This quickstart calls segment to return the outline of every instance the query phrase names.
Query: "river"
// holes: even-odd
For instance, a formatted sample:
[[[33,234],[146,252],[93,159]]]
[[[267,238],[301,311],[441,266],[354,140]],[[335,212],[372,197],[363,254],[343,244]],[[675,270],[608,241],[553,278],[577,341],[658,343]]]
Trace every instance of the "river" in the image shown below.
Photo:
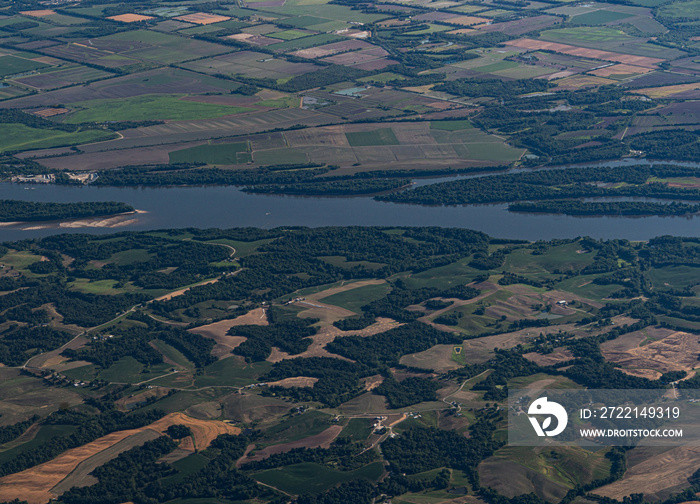
[[[0,228],[0,241],[39,237],[64,232],[110,233],[127,230],[135,231],[187,227],[209,228],[299,226],[433,226],[469,228],[482,231],[494,237],[532,240],[584,236],[599,238],[624,238],[632,240],[643,240],[666,234],[682,236],[700,236],[700,216],[670,217],[577,217],[543,214],[524,214],[508,212],[505,204],[440,207],[398,204],[374,201],[371,197],[308,197],[248,194],[232,186],[158,187],[124,188],[89,186],[26,185],[0,182],[0,199],[15,199],[46,202],[111,201],[125,202],[146,213],[139,215],[136,223],[118,228],[87,228],[69,229],[53,227],[42,229],[23,230],[10,227]],[[417,181],[419,185],[458,178],[450,177]]]

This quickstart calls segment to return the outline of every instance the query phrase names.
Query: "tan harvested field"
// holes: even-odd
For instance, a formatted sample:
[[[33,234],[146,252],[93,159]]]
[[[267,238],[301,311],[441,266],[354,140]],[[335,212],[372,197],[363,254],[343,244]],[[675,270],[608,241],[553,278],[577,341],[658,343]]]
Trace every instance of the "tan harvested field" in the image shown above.
[[[524,38],[505,42],[505,44],[530,50],[544,50],[586,58],[603,60],[644,67],[652,69],[656,69],[659,63],[665,61],[663,59],[623,54],[593,49],[584,48],[571,45],[544,41],[540,40]]]
[[[45,118],[64,114],[70,111],[69,109],[63,108],[48,108],[32,112],[35,115]],[[36,58],[39,59],[45,59],[43,58]],[[44,61],[39,61],[42,62]]]
[[[15,498],[25,500],[31,504],[43,504],[58,496],[50,491],[65,478],[83,461],[109,448],[132,435],[138,434],[140,430],[128,430],[113,433],[103,437],[91,443],[70,450],[52,460],[21,472],[0,478],[0,492],[4,499],[11,500]]]
[[[199,12],[176,17],[172,19],[200,25],[207,25],[224,21],[231,19],[230,17],[226,16],[205,13]]]
[[[155,298],[155,301],[166,301],[178,296],[182,295],[190,289],[190,288],[198,286],[216,283],[221,278],[217,278],[211,280],[205,281],[192,286],[174,291],[162,296]]]
[[[652,380],[656,380],[662,376],[661,372],[648,369],[621,369],[622,372],[629,375],[647,379]]]
[[[143,15],[131,13],[126,13],[128,14],[123,14],[109,17],[106,19],[110,19],[116,21],[128,23],[144,21],[154,19],[154,17],[150,16]]]
[[[231,434],[235,435],[240,434],[241,429],[221,421],[215,420],[201,420],[193,418],[183,413],[173,413],[163,419],[151,424],[150,428],[154,428],[164,432],[170,425],[181,424],[189,426],[193,433],[193,437],[184,438],[180,444],[180,448],[191,451],[200,451],[208,447],[215,438],[222,434]]]
[[[258,35],[246,33],[240,33],[227,36],[226,38],[232,39],[244,42],[253,45],[260,46],[264,46],[273,44],[279,42],[279,40],[261,35]]]
[[[84,170],[99,170],[115,168],[126,165],[169,164],[169,153],[173,151],[200,145],[204,142],[189,142],[172,145],[163,145],[111,151],[107,157],[104,152],[98,152],[84,153],[60,157],[46,158],[38,160],[42,165],[59,170],[77,171]],[[110,143],[103,143],[101,148],[106,148]],[[25,157],[32,157],[31,152]]]
[[[147,441],[155,439],[161,436],[160,433],[150,429],[141,431],[126,438],[86,459],[79,463],[75,469],[63,480],[51,489],[51,493],[57,495],[61,495],[66,491],[73,487],[89,486],[98,482],[97,478],[88,474],[94,469],[117,457],[121,453],[135,447],[143,445]]]
[[[644,95],[654,99],[665,98],[680,93],[700,89],[700,83],[692,83],[688,84],[683,84],[649,88],[638,89],[633,91],[635,93]]]
[[[472,16],[468,16],[465,15],[461,16],[457,16],[446,19],[443,22],[450,24],[454,24],[464,26],[471,26],[478,25],[490,22],[491,20],[487,18]]]
[[[32,358],[27,364],[33,367],[44,368],[54,368],[56,369],[69,359],[59,355],[65,349],[71,349],[76,350],[87,344],[87,339],[81,335],[73,340],[58,349],[40,354]],[[63,369],[67,369],[64,366]]]
[[[334,305],[323,303],[315,299],[307,298],[307,300],[295,301],[292,305],[302,308],[306,309],[297,315],[303,318],[319,318],[322,324],[326,325],[340,319],[356,315],[355,312]]]
[[[446,32],[448,34],[465,35],[469,35],[478,33],[478,30],[477,30],[470,28],[463,28],[459,29],[453,30]]]
[[[374,375],[363,379],[363,382],[365,390],[370,391],[382,384],[385,378],[381,375]]]
[[[539,328],[530,328],[517,331],[479,338],[464,341],[462,352],[467,363],[479,363],[484,362],[492,357],[494,348],[505,349],[512,348],[522,343],[524,344],[533,338],[537,337],[541,333],[546,334],[558,333],[560,330],[564,332],[580,333],[574,324],[565,324]]]
[[[296,448],[329,448],[331,443],[335,440],[344,427],[340,425],[332,425],[322,432],[316,435],[312,436],[296,441],[267,447],[257,452],[253,456],[248,456],[241,462],[244,463],[255,461],[262,460],[272,455],[287,452]]]
[[[183,440],[181,448],[191,451],[206,448],[214,438],[221,434],[238,434],[242,431],[238,428],[219,421],[198,420],[181,413],[173,413],[149,425],[138,429],[114,432],[85,445],[67,451],[52,460],[21,472],[0,478],[0,494],[6,499],[19,498],[33,504],[43,504],[58,496],[52,489],[58,485],[84,462],[92,458],[93,461],[103,463],[117,455],[114,451],[107,452],[106,461],[96,456],[133,436],[138,436],[133,443],[141,444],[148,440],[148,436],[140,434],[146,431],[152,431],[156,436],[165,431],[170,425],[181,424],[189,426],[193,430],[194,444],[190,437]],[[93,463],[78,472],[85,475],[96,467]],[[122,446],[125,450],[137,445],[126,441]],[[76,473],[76,478],[86,481],[84,477]],[[107,459],[108,454],[114,455]]]
[[[613,75],[644,74],[652,71],[652,68],[625,64],[618,64],[591,71],[591,74],[602,77],[607,77]]]
[[[351,360],[344,357],[328,352],[325,348],[326,345],[338,337],[357,335],[365,337],[380,333],[400,326],[401,324],[392,319],[378,317],[376,322],[370,326],[360,330],[348,331],[343,331],[332,325],[328,324],[320,328],[318,333],[311,337],[312,343],[305,352],[295,355],[291,355],[278,349],[279,348],[273,347],[271,354],[266,360],[274,363],[285,359],[296,358],[323,357],[331,357],[346,360]]]
[[[345,135],[343,126],[330,126],[305,130],[298,130],[288,131],[284,133],[287,142],[290,147],[302,147],[314,145],[322,146],[343,147],[350,147]]]
[[[268,382],[268,386],[276,386],[285,388],[300,387],[313,387],[318,380],[318,378],[310,377],[303,377],[293,377],[280,380],[273,382]]]
[[[462,366],[452,359],[452,357],[455,345],[437,345],[427,350],[420,352],[406,355],[400,358],[400,364],[418,368],[432,369],[439,373],[443,373],[453,369],[461,368]]]
[[[43,17],[51,15],[55,15],[56,13],[54,10],[46,9],[42,10],[38,10],[20,11],[20,14],[33,17]]]
[[[394,131],[396,137],[402,144],[406,144],[410,146],[421,144],[433,145],[438,143],[431,134],[430,125],[429,121],[423,123],[417,123],[406,125],[406,127],[398,128]]]
[[[242,336],[231,336],[226,333],[233,327],[241,325],[267,325],[269,324],[263,308],[257,308],[244,315],[231,319],[222,320],[214,323],[191,329],[189,331],[215,340],[216,344],[211,353],[220,359],[231,356],[231,351],[241,344],[246,338]]]
[[[563,348],[557,348],[551,353],[545,355],[534,352],[523,354],[525,358],[532,361],[541,366],[549,366],[558,364],[562,362],[566,362],[574,357],[570,350]]]
[[[602,344],[601,351],[606,359],[628,369],[643,370],[650,370],[662,373],[670,371],[689,371],[699,366],[697,358],[700,353],[700,336],[685,332],[673,332],[658,340],[639,347],[639,345],[648,338],[641,330]]]
[[[659,449],[643,448],[636,448],[631,452],[629,466],[627,471],[622,479],[593,491],[594,494],[621,500],[625,496],[635,493],[644,493],[649,500],[660,500],[666,498],[671,491],[675,491],[688,486],[687,478],[691,476],[700,465],[700,446],[681,446],[659,453]]]

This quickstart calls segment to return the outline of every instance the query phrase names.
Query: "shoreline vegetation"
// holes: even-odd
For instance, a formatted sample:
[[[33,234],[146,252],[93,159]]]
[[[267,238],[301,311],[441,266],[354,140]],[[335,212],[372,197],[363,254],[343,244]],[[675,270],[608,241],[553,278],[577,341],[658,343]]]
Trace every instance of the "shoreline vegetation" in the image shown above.
[[[588,202],[564,200],[555,200],[544,202],[523,202],[509,204],[508,211],[515,212],[561,214],[572,216],[655,216],[676,216],[696,214],[700,211],[700,205],[694,205],[675,202],[668,204],[661,203],[628,201],[616,202]]]
[[[33,202],[14,200],[0,200],[0,223],[38,222],[113,216],[120,214],[134,213],[136,209],[130,205],[120,202],[87,202],[67,203]]]

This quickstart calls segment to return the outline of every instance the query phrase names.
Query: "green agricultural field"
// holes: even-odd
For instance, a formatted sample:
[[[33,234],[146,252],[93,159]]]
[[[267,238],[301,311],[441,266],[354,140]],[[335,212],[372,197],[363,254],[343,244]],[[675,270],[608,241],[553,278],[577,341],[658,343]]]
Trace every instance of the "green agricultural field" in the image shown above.
[[[166,374],[171,367],[171,365],[164,363],[147,367],[128,355],[109,367],[100,371],[98,374],[99,378],[105,380],[112,382],[125,383],[136,383]]]
[[[185,357],[180,351],[161,340],[154,340],[153,345],[165,358],[183,368],[188,369],[193,369],[195,368],[194,364]]]
[[[80,278],[68,284],[71,290],[94,294],[116,295],[125,292],[127,289],[115,288],[115,286],[118,282],[114,280],[98,280],[92,281]],[[132,289],[136,291],[141,289]]]
[[[200,453],[194,453],[184,458],[176,461],[172,465],[178,472],[162,479],[162,483],[165,485],[182,482],[184,480],[190,475],[204,468],[210,461],[210,459]],[[187,502],[191,502],[189,499]]]
[[[30,59],[21,58],[11,55],[7,55],[3,56],[0,56],[0,77],[22,73],[50,66],[51,65],[30,60]]]
[[[592,282],[601,275],[582,275],[568,279],[556,284],[555,289],[566,291],[580,296],[590,298],[598,301],[602,301],[614,292],[619,290],[623,287],[619,284],[603,285],[599,285]]]
[[[388,284],[380,284],[376,285],[368,285],[360,287],[319,299],[321,302],[342,307],[357,313],[361,313],[361,307],[373,301],[383,298],[388,293],[389,289]]]
[[[135,248],[133,249],[126,250],[112,254],[105,262],[113,263],[119,266],[133,264],[139,262],[144,262],[148,261],[154,257],[154,254],[148,252],[148,250],[140,248]]]
[[[343,429],[338,437],[341,438],[350,438],[354,441],[363,441],[367,439],[372,432],[373,428],[373,420],[369,418],[351,418],[348,423]]]
[[[447,289],[457,285],[470,283],[476,277],[484,273],[479,270],[473,268],[468,265],[470,257],[447,265],[434,268],[413,274],[404,281],[412,288],[430,287],[442,289]]]
[[[266,36],[283,40],[294,40],[300,38],[305,37],[311,34],[306,32],[298,30],[290,29],[289,30],[285,30],[268,34]]]
[[[681,290],[689,286],[697,284],[697,279],[700,272],[697,267],[681,265],[676,265],[672,266],[666,266],[658,268],[649,269],[647,274],[653,285],[653,289],[661,291],[668,290]]]
[[[463,120],[431,121],[430,128],[434,130],[455,131],[474,128],[470,121],[465,119]]]
[[[235,250],[235,257],[238,258],[244,257],[253,253],[260,247],[271,242],[273,239],[266,239],[249,242],[238,241],[227,239],[219,239],[210,241],[206,243],[215,243],[224,244],[233,247]]]
[[[631,14],[609,11],[602,9],[573,17],[571,21],[572,24],[587,25],[601,25],[610,22],[631,17]]]
[[[479,67],[475,67],[474,70],[485,73],[488,73],[516,68],[520,65],[516,62],[503,60],[498,62],[483,66]]]
[[[237,164],[246,163],[251,160],[247,142],[241,142],[229,144],[208,144],[175,151],[169,154],[170,163],[202,163],[221,165]]]
[[[382,462],[375,462],[354,471],[338,471],[316,463],[305,463],[297,464],[278,469],[267,470],[253,475],[256,480],[279,489],[290,494],[316,493],[325,491],[332,487],[341,483],[358,479],[365,479],[371,482],[377,481],[384,471]]]
[[[523,275],[532,274],[552,274],[554,270],[567,271],[577,271],[582,269],[592,263],[595,253],[585,250],[579,241],[549,248],[542,253],[534,255],[531,250],[523,249],[517,250],[507,256],[504,269],[510,272]]]
[[[446,31],[454,29],[454,27],[442,25],[434,24],[429,24],[427,28],[419,30],[406,32],[401,35],[409,36],[424,35]]]
[[[605,49],[612,43],[618,43],[633,42],[637,40],[620,30],[604,27],[574,27],[549,30],[541,33],[540,38],[565,44],[580,45],[587,47],[600,48]]]
[[[90,122],[121,121],[168,120],[180,120],[209,119],[254,110],[249,108],[213,104],[182,100],[185,95],[144,95],[123,99],[103,99],[71,103],[67,106],[75,111],[68,116],[65,122],[75,124]]]
[[[302,414],[298,414],[288,418],[266,430],[264,443],[290,442],[295,441],[321,433],[329,427],[331,416],[316,410],[312,410]]]
[[[0,264],[2,264],[6,267],[12,267],[13,269],[23,271],[24,274],[28,273],[27,267],[31,264],[41,260],[41,256],[39,256],[27,251],[11,251],[0,258]]]
[[[350,146],[354,147],[367,146],[399,145],[399,142],[391,128],[382,128],[370,131],[350,132],[345,134]]]
[[[300,97],[290,95],[284,97],[259,101],[254,104],[257,106],[263,107],[278,108],[296,108],[300,106]]]
[[[213,385],[224,385],[238,387],[247,385],[256,382],[258,378],[270,370],[271,364],[267,362],[261,362],[250,364],[246,363],[239,359],[234,357],[220,360],[206,367],[201,375],[197,376],[194,383],[198,387],[203,387]]]
[[[5,123],[0,125],[0,152],[11,151],[18,151],[76,145],[106,140],[116,137],[114,133],[102,130],[87,130],[75,132],[69,132],[57,130],[32,128],[23,124]]]

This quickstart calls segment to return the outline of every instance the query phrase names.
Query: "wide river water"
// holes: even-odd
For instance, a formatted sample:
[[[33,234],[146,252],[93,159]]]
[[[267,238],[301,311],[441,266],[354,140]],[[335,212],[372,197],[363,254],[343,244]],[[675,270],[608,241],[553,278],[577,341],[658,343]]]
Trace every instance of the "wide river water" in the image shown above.
[[[423,206],[378,202],[369,197],[307,197],[247,194],[236,187],[200,186],[191,187],[125,188],[86,186],[31,185],[0,183],[0,199],[16,199],[32,201],[70,202],[85,201],[121,201],[147,212],[138,216],[137,223],[115,229],[90,227],[74,229],[56,228],[24,230],[13,228],[0,228],[0,241],[39,237],[64,232],[107,233],[126,230],[145,230],[190,227],[207,228],[299,226],[433,226],[469,228],[482,231],[494,237],[532,240],[584,236],[599,238],[624,238],[632,240],[645,240],[659,235],[700,236],[700,215],[681,217],[576,217],[545,214],[523,214],[508,212],[505,205]],[[416,181],[420,185],[458,178],[457,177]],[[636,160],[627,164],[640,163]]]

